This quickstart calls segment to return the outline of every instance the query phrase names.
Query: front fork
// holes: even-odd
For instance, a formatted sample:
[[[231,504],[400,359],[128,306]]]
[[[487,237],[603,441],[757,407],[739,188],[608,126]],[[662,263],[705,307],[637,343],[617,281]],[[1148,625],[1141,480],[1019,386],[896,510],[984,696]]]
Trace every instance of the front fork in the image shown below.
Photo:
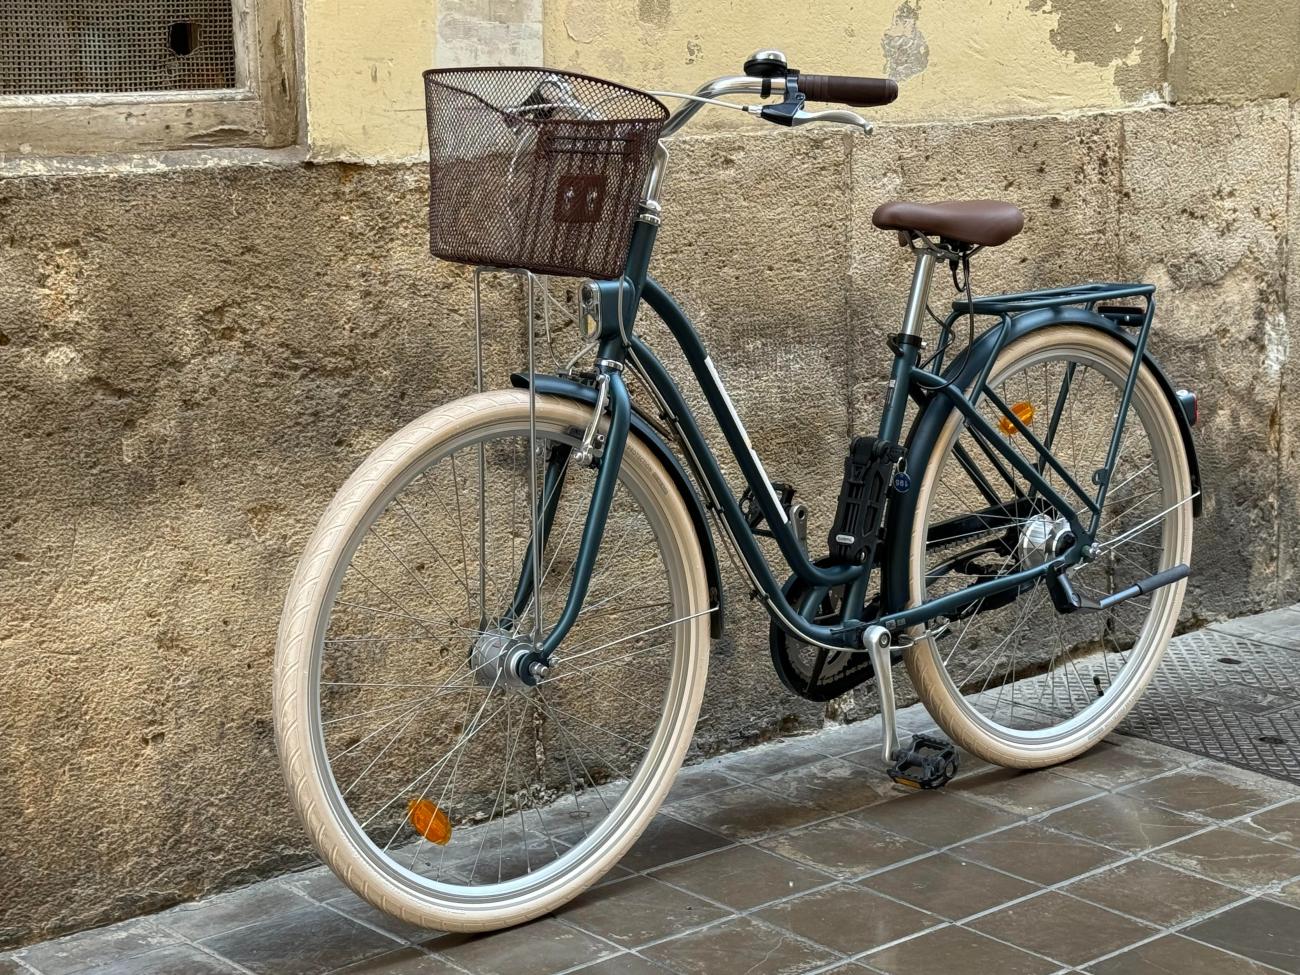
[[[525,684],[534,685],[548,672],[552,655],[576,622],[587,594],[601,539],[604,533],[630,428],[631,400],[619,365],[605,361],[599,367],[599,381],[605,386],[609,410],[609,421],[600,455],[590,461],[598,470],[566,601],[553,627],[548,632],[542,625],[540,641],[527,653],[519,656],[514,663],[517,675]],[[542,496],[533,501],[534,538],[540,533],[543,550],[550,535],[569,463],[584,451],[566,446],[551,452],[547,459]],[[534,559],[526,555],[522,564],[513,602],[502,622],[508,624],[522,616],[534,590]],[[593,432],[599,425],[601,417],[598,411],[593,419]]]

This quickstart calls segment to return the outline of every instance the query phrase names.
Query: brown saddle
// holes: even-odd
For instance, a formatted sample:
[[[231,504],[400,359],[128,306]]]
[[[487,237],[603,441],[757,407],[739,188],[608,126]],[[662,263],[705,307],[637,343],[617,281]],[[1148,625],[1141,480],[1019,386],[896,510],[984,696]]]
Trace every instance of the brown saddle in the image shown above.
[[[886,202],[875,210],[871,221],[877,228],[935,236],[970,245],[995,246],[1006,242],[1020,232],[1024,224],[1024,214],[1018,207],[1005,202],[990,200],[970,200],[924,204],[901,201]]]

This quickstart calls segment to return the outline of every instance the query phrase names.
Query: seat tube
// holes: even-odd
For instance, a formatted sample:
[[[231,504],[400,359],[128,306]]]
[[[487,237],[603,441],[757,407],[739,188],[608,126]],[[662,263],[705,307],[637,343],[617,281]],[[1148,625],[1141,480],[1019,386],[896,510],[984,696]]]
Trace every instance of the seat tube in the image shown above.
[[[921,348],[921,334],[934,268],[938,258],[931,250],[916,247],[914,273],[900,332],[895,341],[895,358],[888,387],[887,400],[881,419],[879,434],[881,440],[892,443],[898,442],[905,416],[911,379],[911,370],[915,367]]]

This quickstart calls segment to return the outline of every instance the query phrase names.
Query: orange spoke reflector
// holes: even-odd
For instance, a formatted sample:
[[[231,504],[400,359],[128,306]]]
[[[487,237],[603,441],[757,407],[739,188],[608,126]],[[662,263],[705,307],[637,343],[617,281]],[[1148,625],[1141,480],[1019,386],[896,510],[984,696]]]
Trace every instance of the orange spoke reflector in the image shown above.
[[[1025,426],[1031,425],[1035,416],[1035,407],[1029,401],[1020,401],[1010,406],[1010,412]],[[1005,435],[1011,436],[1019,432],[1017,427],[1010,418],[1004,415],[999,421],[999,427]]]
[[[438,845],[444,845],[449,842],[452,834],[452,826],[448,816],[434,803],[426,798],[421,797],[408,800],[408,820],[414,829],[427,839]]]

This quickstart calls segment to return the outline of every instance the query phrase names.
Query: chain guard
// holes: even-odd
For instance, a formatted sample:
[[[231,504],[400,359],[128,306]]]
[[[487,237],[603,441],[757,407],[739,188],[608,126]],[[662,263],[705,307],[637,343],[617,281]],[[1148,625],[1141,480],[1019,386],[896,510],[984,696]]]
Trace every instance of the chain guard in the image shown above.
[[[773,665],[784,686],[793,693],[810,701],[827,702],[872,679],[874,674],[869,654],[844,651],[823,650],[802,641],[773,620],[769,629],[769,645]],[[832,623],[838,618],[843,592],[842,588],[830,590],[823,599],[815,620],[819,623]],[[798,608],[810,592],[809,583],[793,574],[782,588],[791,606]],[[825,653],[819,676],[812,680],[819,656]],[[819,567],[835,564],[828,558],[817,561]]]

